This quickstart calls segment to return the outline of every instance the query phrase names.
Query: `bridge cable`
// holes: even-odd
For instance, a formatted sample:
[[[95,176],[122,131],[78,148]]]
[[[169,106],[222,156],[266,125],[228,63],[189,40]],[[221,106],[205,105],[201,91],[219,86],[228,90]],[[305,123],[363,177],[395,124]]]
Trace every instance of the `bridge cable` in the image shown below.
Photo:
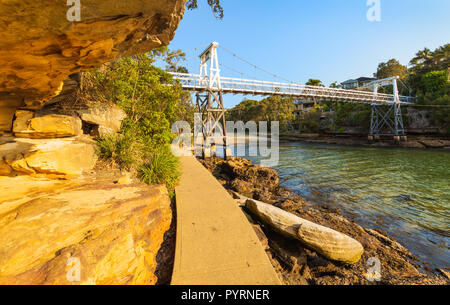
[[[258,78],[248,74],[235,69],[226,65],[222,63],[219,63],[219,65],[234,72],[239,74],[243,77],[244,76],[246,76],[252,79],[259,80]]]
[[[170,58],[174,57],[178,55],[186,54],[197,50],[206,48],[206,47],[210,45],[208,43],[207,45],[203,45],[198,47],[193,48],[187,51],[184,51],[180,50],[180,51],[173,54],[171,54],[165,57],[156,56],[156,57],[154,58],[159,59],[164,61]]]
[[[242,61],[261,71],[270,75],[273,77],[286,81],[290,83],[296,83],[290,80],[273,73],[270,72],[256,65],[237,55],[231,51],[221,45],[218,46],[221,48],[232,55],[233,56]]]

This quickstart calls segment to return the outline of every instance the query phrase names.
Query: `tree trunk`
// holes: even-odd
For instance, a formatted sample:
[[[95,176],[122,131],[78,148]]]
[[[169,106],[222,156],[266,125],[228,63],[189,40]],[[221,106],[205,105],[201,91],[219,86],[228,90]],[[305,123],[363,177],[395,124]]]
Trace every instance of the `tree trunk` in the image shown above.
[[[346,235],[326,227],[322,226],[301,218],[295,215],[268,204],[251,199],[247,199],[245,206],[250,212],[257,216],[260,220],[285,236],[291,237],[298,240],[310,249],[314,250],[330,260],[346,262],[347,263],[355,263],[359,261],[364,251],[364,249],[360,243],[354,239]]]

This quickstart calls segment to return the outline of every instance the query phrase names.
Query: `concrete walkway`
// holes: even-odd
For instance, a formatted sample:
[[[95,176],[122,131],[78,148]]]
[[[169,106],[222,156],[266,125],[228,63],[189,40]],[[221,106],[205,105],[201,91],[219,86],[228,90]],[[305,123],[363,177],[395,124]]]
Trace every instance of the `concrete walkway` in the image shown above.
[[[176,249],[172,285],[272,285],[281,284],[261,244],[251,226],[241,210],[229,194],[211,174],[193,157],[181,157],[182,169],[183,173],[181,177],[179,185],[176,189],[177,226]]]

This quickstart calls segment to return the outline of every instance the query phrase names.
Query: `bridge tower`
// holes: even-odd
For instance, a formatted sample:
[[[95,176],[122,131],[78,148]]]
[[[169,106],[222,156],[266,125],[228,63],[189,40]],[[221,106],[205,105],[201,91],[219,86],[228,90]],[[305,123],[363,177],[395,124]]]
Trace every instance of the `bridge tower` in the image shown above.
[[[201,135],[194,135],[196,153],[200,149],[203,157],[210,157],[215,154],[216,144],[223,147],[224,158],[231,157],[231,151],[227,146],[226,120],[225,115],[226,111],[223,105],[223,93],[221,84],[220,71],[217,50],[219,44],[213,41],[209,46],[200,56],[200,68],[199,81],[201,85],[205,87],[205,90],[196,93],[196,103],[201,117],[201,126],[197,126],[197,130],[201,130]],[[221,134],[220,139],[213,136],[218,133]],[[197,121],[200,121],[199,116]]]
[[[404,127],[401,109],[401,104],[397,82],[398,76],[379,80],[377,80],[367,85],[367,86],[371,87],[372,85],[375,98],[378,94],[378,88],[384,86],[393,85],[393,96],[394,100],[392,104],[388,105],[383,105],[375,103],[371,104],[372,108],[370,130],[368,137],[369,141],[378,140],[382,135],[389,136],[393,136],[395,141],[400,142],[400,140],[406,140],[406,132]],[[381,134],[386,129],[390,130],[391,134]]]

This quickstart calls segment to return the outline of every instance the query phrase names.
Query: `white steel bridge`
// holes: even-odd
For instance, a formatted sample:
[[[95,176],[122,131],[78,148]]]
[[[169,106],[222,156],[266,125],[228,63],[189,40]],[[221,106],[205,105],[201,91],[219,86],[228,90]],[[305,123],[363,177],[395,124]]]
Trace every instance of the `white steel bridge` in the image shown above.
[[[318,101],[336,101],[386,105],[391,105],[396,103],[394,94],[384,94],[372,92],[313,86],[291,83],[283,83],[227,77],[220,77],[220,86],[210,87],[209,76],[203,76],[199,74],[172,73],[174,79],[179,81],[184,89],[191,91],[202,92],[209,90],[217,92],[236,94],[252,95],[292,97],[298,99],[312,99]],[[405,96],[398,96],[399,103],[404,104],[412,104],[412,98]]]
[[[220,75],[220,71],[217,50],[219,46],[218,42],[213,42],[200,54],[200,74],[192,74],[171,72],[173,79],[179,82],[185,90],[196,92],[198,110],[202,113],[203,121],[203,131],[204,137],[208,137],[221,120],[222,126],[226,127],[225,114],[226,110],[223,105],[223,94],[235,94],[290,97],[300,102],[305,101],[323,102],[330,101],[360,103],[368,104],[372,106],[371,124],[369,136],[369,140],[377,139],[385,130],[389,130],[388,135],[393,135],[396,140],[400,141],[400,137],[406,139],[406,132],[403,126],[401,110],[401,105],[408,105],[413,103],[413,97],[399,96],[397,81],[400,77],[393,77],[375,81],[367,85],[361,90],[351,90],[336,88],[330,88],[322,86],[309,86],[291,82],[285,83],[237,78],[224,77]],[[383,94],[378,92],[379,87],[393,85],[393,94]],[[258,67],[239,57],[230,51],[222,47],[227,52],[256,68]],[[278,78],[278,76],[263,69],[259,69]],[[213,125],[206,123],[214,121]],[[368,88],[371,91],[363,91]],[[389,107],[380,107],[385,105]],[[223,138],[226,139],[226,133]]]

